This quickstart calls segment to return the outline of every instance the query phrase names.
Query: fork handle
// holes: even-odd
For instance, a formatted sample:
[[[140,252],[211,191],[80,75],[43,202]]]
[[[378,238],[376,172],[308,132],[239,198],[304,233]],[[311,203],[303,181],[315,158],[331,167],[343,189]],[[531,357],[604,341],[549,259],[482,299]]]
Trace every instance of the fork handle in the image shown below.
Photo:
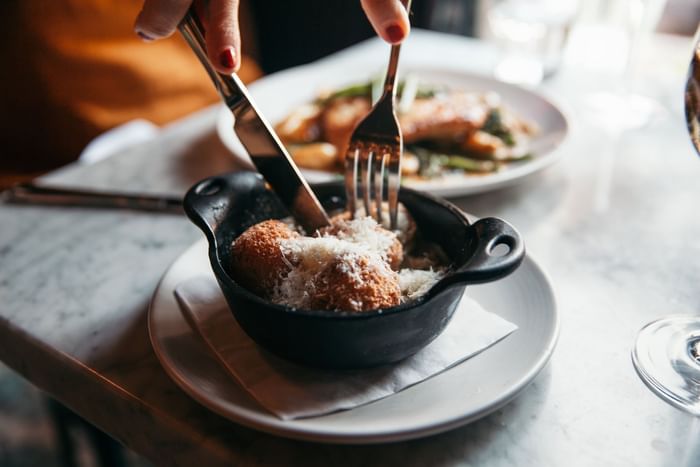
[[[390,59],[385,80],[383,94],[386,96],[390,95],[393,101],[395,97],[396,91],[395,85],[398,68],[399,54],[400,54],[401,44],[399,43],[391,46]],[[410,15],[411,0],[401,0]]]

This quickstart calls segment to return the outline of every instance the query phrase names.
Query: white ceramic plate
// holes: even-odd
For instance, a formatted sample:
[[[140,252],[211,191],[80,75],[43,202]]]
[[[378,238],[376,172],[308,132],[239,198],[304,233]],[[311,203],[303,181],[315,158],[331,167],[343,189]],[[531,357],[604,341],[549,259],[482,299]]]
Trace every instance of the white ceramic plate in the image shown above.
[[[511,400],[531,382],[548,360],[554,348],[558,332],[558,318],[553,291],[546,276],[533,259],[527,257],[517,272],[502,281],[467,288],[467,292],[485,308],[518,325],[519,329],[499,343],[456,367],[389,397],[352,410],[306,419],[283,421],[260,407],[225,372],[209,353],[182,315],[173,295],[174,287],[194,275],[211,274],[206,251],[206,243],[202,240],[183,253],[166,272],[153,296],[149,312],[149,333],[153,347],[166,372],[186,393],[211,410],[244,426],[289,438],[336,443],[375,443],[415,438],[444,431],[471,422],[499,408]]]
[[[417,77],[420,82],[447,86],[451,88],[482,92],[494,91],[501,95],[505,104],[524,117],[537,123],[540,130],[531,142],[532,158],[507,165],[497,172],[484,175],[456,175],[428,181],[405,180],[406,186],[441,196],[458,196],[483,192],[514,184],[554,163],[563,152],[561,147],[569,132],[569,123],[561,109],[547,98],[533,91],[486,77],[455,71],[422,68],[402,70],[403,75],[409,73]],[[254,82],[249,89],[258,106],[267,119],[274,124],[284,118],[291,110],[299,105],[313,100],[320,88],[332,88],[355,82],[366,81],[370,77],[364,72],[340,71],[338,67],[325,70],[311,65],[271,75]],[[240,163],[252,166],[247,154],[233,132],[233,119],[229,110],[222,106],[217,123],[217,132],[222,142]],[[327,181],[339,175],[325,172],[301,169],[307,180],[312,183]]]

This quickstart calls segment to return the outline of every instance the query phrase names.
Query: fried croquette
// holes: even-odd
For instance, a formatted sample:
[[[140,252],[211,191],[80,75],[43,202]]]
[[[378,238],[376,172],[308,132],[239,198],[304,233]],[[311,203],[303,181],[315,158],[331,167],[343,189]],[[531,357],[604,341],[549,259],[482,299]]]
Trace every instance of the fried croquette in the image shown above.
[[[345,258],[339,258],[332,262],[314,279],[314,293],[309,296],[309,307],[313,309],[359,311],[365,311],[396,306],[401,302],[401,290],[397,273],[389,268],[384,261],[373,261],[372,256],[359,256],[349,260]]]
[[[280,248],[280,241],[301,236],[286,224],[278,220],[267,220],[250,227],[234,241],[231,251],[231,268],[233,279],[247,289],[262,296],[268,296],[278,281],[284,277],[289,272],[291,265],[284,256]]]
[[[275,303],[294,308],[361,312],[399,305],[407,296],[412,297],[417,293],[416,279],[411,281],[404,294],[398,268],[404,261],[403,247],[396,234],[381,227],[370,217],[351,219],[335,218],[331,226],[320,230],[312,237],[300,235],[287,225],[279,221],[265,221],[250,228],[235,241],[232,248],[232,275],[243,287]],[[406,283],[405,269],[402,273]]]

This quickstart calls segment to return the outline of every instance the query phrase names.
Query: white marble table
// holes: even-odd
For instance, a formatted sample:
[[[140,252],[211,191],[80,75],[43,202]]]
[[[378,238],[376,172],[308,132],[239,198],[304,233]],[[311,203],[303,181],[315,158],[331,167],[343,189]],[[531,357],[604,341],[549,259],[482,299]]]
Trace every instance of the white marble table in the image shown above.
[[[691,418],[660,401],[643,386],[631,366],[630,351],[637,330],[649,320],[671,313],[697,313],[700,305],[700,242],[700,216],[695,215],[700,191],[700,163],[687,140],[681,112],[681,87],[690,45],[688,38],[657,37],[641,62],[635,83],[662,102],[666,112],[650,126],[621,133],[589,118],[580,96],[615,81],[602,71],[584,71],[575,60],[541,88],[570,107],[574,128],[567,154],[558,165],[518,186],[455,201],[473,214],[503,216],[519,228],[531,252],[552,277],[563,321],[559,343],[550,364],[516,400],[484,419],[438,436],[386,445],[338,446],[288,440],[246,429],[213,414],[186,396],[165,374],[151,349],[146,330],[147,303],[166,266],[201,235],[184,217],[131,212],[0,205],[0,359],[29,380],[131,448],[160,465],[319,465],[638,466],[698,465],[696,428]],[[195,179],[236,168],[213,131],[217,109],[207,109],[165,129],[157,139],[91,166],[70,166],[47,177],[53,183],[181,194]],[[472,41],[416,31],[404,50],[406,61],[427,57],[466,70],[487,72],[493,64],[492,49]],[[332,60],[376,54],[378,42],[363,45]]]

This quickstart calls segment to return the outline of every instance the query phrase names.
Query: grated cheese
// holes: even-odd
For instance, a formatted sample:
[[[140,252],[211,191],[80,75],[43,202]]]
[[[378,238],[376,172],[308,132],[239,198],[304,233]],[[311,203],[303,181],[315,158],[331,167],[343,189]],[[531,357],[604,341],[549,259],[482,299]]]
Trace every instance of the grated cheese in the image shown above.
[[[332,236],[314,237],[300,237],[280,241],[280,247],[284,256],[293,266],[285,280],[279,282],[272,295],[273,302],[299,308],[305,307],[314,293],[317,279],[330,265],[340,261],[343,273],[352,281],[356,283],[361,283],[361,271],[357,264],[360,258],[368,258],[372,264],[381,270],[391,271],[385,259],[385,252],[381,250],[383,243],[378,240],[369,246],[359,242],[361,235],[343,239]]]
[[[433,285],[442,277],[443,273],[438,271],[434,271],[432,268],[428,270],[402,269],[399,273],[399,284],[401,291],[403,301],[415,299],[428,292]]]
[[[379,254],[385,259],[389,251],[397,238],[397,234],[388,230],[380,228],[376,221],[370,217],[356,217],[355,219],[349,220],[338,220],[335,225],[337,228],[338,232],[332,236],[324,234],[323,238],[336,237],[339,239],[360,245],[367,251]]]
[[[280,240],[280,249],[290,270],[284,279],[279,281],[272,292],[271,297],[273,302],[297,308],[306,308],[314,295],[323,274],[333,264],[340,264],[340,270],[346,278],[356,284],[362,284],[362,267],[358,264],[362,258],[381,274],[396,275],[387,261],[387,255],[397,238],[396,233],[379,228],[375,220],[370,217],[364,217],[351,220],[338,221],[335,235],[328,234],[317,237],[302,236]],[[426,292],[441,277],[439,272],[404,269],[398,276],[403,301],[412,299]]]

